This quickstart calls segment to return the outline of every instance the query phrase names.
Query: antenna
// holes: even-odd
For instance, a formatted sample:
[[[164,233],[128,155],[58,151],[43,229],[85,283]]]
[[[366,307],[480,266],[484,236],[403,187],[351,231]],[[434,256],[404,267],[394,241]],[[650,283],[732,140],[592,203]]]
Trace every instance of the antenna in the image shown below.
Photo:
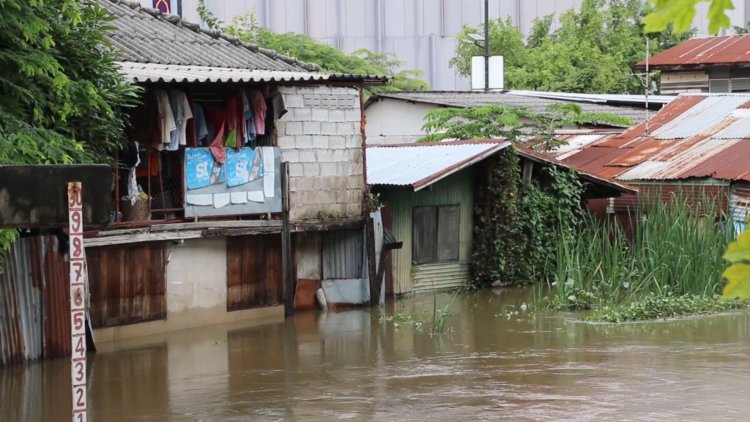
[[[649,123],[650,118],[649,107],[649,94],[651,86],[649,67],[650,53],[650,40],[647,34],[646,39],[646,56],[645,60],[646,64],[646,76],[645,99],[646,118],[645,123],[645,132],[646,136],[650,136],[650,127]]]
[[[650,133],[650,120],[649,97],[651,90],[651,77],[652,75],[650,71],[650,39],[647,34],[646,38],[645,59],[645,73],[631,73],[632,76],[636,76],[644,87],[645,99],[645,109],[646,113],[645,126],[645,134],[647,137]]]

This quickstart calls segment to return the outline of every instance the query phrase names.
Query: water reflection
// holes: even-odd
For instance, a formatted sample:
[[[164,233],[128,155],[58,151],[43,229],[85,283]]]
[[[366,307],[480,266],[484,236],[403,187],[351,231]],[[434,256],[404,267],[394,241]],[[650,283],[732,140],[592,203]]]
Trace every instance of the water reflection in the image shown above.
[[[429,334],[433,311],[451,300],[450,295],[420,296],[390,304],[383,310],[356,310],[326,314],[302,313],[293,318],[259,325],[220,326],[101,346],[100,352],[90,357],[89,412],[91,420],[121,421],[262,420],[496,420],[500,418],[527,420],[721,420],[742,418],[750,412],[750,396],[746,393],[750,376],[750,312],[674,321],[617,325],[576,323],[574,315],[555,313],[528,318],[519,306],[532,300],[527,290],[506,290],[458,296],[454,303],[448,333],[436,337]],[[0,369],[0,420],[38,421],[69,420],[69,372],[67,359]],[[421,330],[409,325],[396,326],[381,321],[381,312],[407,314],[426,322]]]

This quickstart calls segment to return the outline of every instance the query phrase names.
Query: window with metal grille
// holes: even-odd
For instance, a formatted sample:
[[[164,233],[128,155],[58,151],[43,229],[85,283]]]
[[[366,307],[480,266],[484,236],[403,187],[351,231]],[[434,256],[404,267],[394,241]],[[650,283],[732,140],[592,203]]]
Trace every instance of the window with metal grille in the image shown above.
[[[412,261],[416,264],[453,261],[458,260],[459,255],[460,209],[458,205],[445,205],[443,206],[417,207],[413,208],[413,216]]]

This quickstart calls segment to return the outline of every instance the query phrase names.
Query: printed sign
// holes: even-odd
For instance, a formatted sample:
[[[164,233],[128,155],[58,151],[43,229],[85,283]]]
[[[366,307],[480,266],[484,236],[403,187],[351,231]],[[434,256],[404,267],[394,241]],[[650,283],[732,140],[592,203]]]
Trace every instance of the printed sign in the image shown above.
[[[260,147],[254,148],[244,147],[239,149],[225,148],[225,159],[223,164],[216,162],[209,148],[187,148],[185,155],[185,216],[190,217],[255,214],[281,211],[280,178],[274,176],[280,169],[281,160],[279,147]]]

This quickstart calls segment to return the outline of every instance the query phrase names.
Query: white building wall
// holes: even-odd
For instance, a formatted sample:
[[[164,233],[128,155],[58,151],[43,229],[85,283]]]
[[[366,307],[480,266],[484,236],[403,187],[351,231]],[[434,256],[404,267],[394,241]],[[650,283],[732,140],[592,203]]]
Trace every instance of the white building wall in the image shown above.
[[[455,37],[464,24],[475,26],[483,21],[483,0],[206,0],[206,6],[220,19],[228,23],[234,17],[254,9],[259,24],[276,32],[289,32],[304,33],[335,46],[349,53],[361,48],[397,54],[406,68],[423,70],[426,81],[436,90],[469,89],[469,79],[457,75],[448,63],[455,51]],[[579,7],[583,0],[489,0],[490,18],[509,17],[527,34],[535,18],[554,13],[558,15],[572,7]],[[750,1],[734,0],[735,9],[729,13],[733,25],[742,26],[750,19]],[[700,34],[706,34],[708,29],[707,16],[708,3],[700,3],[694,24]],[[188,21],[201,22],[197,12],[198,0],[182,0],[182,14]],[[153,0],[139,0],[142,4],[150,6]]]
[[[385,144],[398,144],[415,142],[425,134],[422,128],[425,115],[439,106],[394,100],[385,98],[368,106],[366,110],[367,121],[366,130],[366,140],[368,145]]]

